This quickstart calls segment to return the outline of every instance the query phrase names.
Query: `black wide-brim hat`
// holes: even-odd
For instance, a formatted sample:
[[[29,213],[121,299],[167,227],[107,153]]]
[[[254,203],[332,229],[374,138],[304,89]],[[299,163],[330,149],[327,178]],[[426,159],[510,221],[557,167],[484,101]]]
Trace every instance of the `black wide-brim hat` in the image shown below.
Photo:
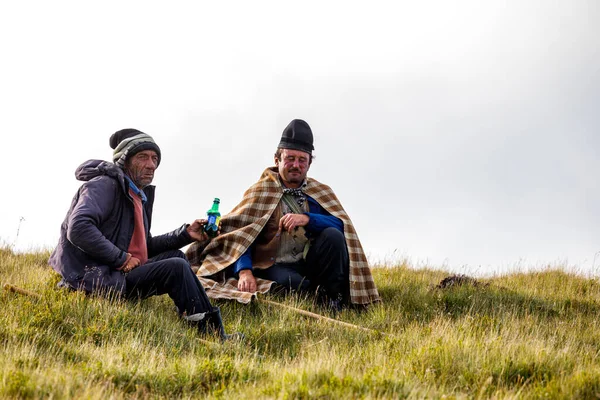
[[[314,150],[313,141],[313,136],[311,128],[304,120],[298,119],[293,119],[283,131],[278,148],[298,150],[305,152],[312,155],[312,150]]]

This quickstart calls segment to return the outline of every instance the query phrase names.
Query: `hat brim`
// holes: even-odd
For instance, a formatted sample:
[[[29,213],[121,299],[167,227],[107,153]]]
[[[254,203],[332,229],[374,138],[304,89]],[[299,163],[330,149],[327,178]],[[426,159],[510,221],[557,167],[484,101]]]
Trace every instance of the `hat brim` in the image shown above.
[[[152,150],[156,152],[158,156],[158,164],[160,164],[161,157],[161,153],[160,149],[156,143],[152,142],[141,142],[130,149],[127,156],[127,159],[140,152],[146,150]]]
[[[279,144],[277,148],[296,150],[302,151],[312,155],[312,150],[314,150],[314,146],[311,145],[307,143],[290,142],[282,140]]]

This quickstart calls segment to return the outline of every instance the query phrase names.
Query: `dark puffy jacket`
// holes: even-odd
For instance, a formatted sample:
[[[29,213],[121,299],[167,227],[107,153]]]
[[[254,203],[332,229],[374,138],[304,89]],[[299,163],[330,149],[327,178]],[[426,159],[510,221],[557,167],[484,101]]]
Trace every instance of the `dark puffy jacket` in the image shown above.
[[[75,173],[77,180],[85,181],[72,200],[71,206],[62,225],[59,243],[50,258],[49,263],[73,289],[82,289],[89,293],[95,290],[114,291],[121,294],[125,291],[125,275],[116,269],[124,264],[134,228],[134,208],[133,201],[129,194],[129,186],[122,169],[111,163],[99,160],[90,160],[79,166]],[[165,251],[181,248],[192,241],[184,225],[172,232],[156,237],[151,237],[150,230],[155,186],[149,186],[144,189],[147,199],[144,205],[144,224],[147,240],[148,256],[152,257]]]

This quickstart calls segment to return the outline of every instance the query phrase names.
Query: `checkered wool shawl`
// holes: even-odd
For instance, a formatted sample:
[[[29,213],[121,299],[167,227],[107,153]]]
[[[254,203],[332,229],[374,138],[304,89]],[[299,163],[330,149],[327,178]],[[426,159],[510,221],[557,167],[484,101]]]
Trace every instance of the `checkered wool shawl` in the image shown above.
[[[243,303],[249,303],[255,294],[237,291],[237,280],[231,278],[227,281],[215,281],[215,274],[222,271],[240,258],[261,232],[280,201],[283,194],[278,172],[274,166],[265,170],[259,180],[246,191],[241,202],[228,214],[221,219],[222,234],[210,242],[204,249],[198,241],[187,249],[187,256],[193,266],[198,267],[197,275],[211,298],[235,299]],[[343,220],[344,232],[350,259],[350,301],[355,304],[368,304],[380,300],[367,260],[355,230],[351,221],[330,187],[311,178],[307,178],[307,183],[304,189],[305,194],[311,197],[332,215]],[[257,292],[266,293],[274,282],[257,279]]]

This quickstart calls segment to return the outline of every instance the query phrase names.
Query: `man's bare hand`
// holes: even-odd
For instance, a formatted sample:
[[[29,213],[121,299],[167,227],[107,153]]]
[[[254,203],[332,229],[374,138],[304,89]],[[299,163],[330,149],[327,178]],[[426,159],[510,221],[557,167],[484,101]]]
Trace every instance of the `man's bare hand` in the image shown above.
[[[257,285],[256,284],[256,280],[251,270],[243,270],[239,272],[238,289],[240,291],[253,293],[256,292]]]
[[[285,215],[280,219],[279,223],[279,227],[277,235],[281,234],[282,230],[287,230],[290,234],[296,228],[300,226],[306,226],[310,219],[308,215],[302,214],[294,214],[290,213]]]
[[[208,221],[205,219],[197,219],[191,224],[187,227],[187,231],[191,238],[196,241],[205,241],[209,239],[209,237],[204,231],[204,227]]]
[[[132,256],[128,252],[128,257],[125,263],[119,268],[116,269],[119,270],[125,273],[129,272],[135,268],[141,265],[141,261],[137,258]]]

